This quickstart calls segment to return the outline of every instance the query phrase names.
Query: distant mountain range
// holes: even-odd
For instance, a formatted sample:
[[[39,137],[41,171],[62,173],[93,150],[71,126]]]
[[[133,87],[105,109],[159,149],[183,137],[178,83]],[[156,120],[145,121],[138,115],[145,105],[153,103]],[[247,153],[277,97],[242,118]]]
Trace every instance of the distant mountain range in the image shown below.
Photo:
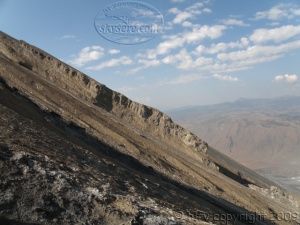
[[[166,112],[173,120],[194,133],[212,146],[233,159],[252,169],[264,175],[270,176],[278,180],[287,182],[298,187],[300,174],[300,96],[286,96],[282,97],[269,99],[238,99],[237,101],[205,106],[188,106],[170,110]],[[295,180],[292,183],[288,178]]]

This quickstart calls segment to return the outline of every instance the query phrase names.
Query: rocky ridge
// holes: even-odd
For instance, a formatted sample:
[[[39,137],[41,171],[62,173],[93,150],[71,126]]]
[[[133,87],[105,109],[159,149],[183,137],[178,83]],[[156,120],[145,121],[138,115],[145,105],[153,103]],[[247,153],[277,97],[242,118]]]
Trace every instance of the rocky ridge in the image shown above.
[[[45,52],[23,41],[18,41],[11,38],[8,42],[3,41],[8,37],[2,33],[0,38],[2,39],[0,47],[4,56],[8,59],[34,72],[40,77],[47,79],[52,83],[77,97],[102,108],[141,130],[147,132],[154,134],[162,139],[173,140],[181,140],[183,144],[193,148],[198,151],[206,153],[207,148],[207,144],[192,133],[184,129],[180,126],[172,122],[171,118],[154,108],[140,104],[129,99],[125,96],[108,88],[104,85],[99,83],[77,70],[62,62]],[[40,83],[30,85],[40,90],[44,89]]]

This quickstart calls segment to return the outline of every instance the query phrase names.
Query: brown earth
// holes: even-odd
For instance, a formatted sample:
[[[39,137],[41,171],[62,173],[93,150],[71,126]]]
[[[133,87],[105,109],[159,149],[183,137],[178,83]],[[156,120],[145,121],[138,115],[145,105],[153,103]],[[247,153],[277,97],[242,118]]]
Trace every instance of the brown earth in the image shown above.
[[[268,176],[287,185],[287,187],[300,192],[300,166],[299,162],[300,158],[300,97],[294,96],[286,96],[284,97],[269,99],[241,99],[235,102],[206,106],[196,106],[191,109],[184,108],[168,111],[175,121],[202,138],[212,146],[236,161],[266,176]]]
[[[0,224],[190,224],[251,224],[297,224],[299,208],[298,198],[279,188],[275,184],[232,160],[209,146],[199,138],[175,123],[166,115],[153,108],[139,104],[95,81],[40,49],[1,33],[0,38],[0,152]],[[294,217],[286,218],[287,213]]]

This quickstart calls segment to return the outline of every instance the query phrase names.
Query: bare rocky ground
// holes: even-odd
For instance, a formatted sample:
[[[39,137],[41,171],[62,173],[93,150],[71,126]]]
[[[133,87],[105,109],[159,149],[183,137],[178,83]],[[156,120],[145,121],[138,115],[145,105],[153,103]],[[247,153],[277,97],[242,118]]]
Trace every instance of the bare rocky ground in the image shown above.
[[[0,185],[0,224],[129,224],[133,225],[146,224],[254,224],[299,224],[299,199],[269,181],[218,152],[194,135],[173,122],[169,117],[155,109],[133,102],[121,94],[111,90],[39,49],[24,42],[16,40],[3,33],[0,33]]]
[[[77,128],[62,124],[67,129],[73,130],[73,134],[70,135],[59,133],[45,121],[41,124],[37,124],[31,120],[20,115],[1,104],[0,110],[1,114],[0,124],[1,134],[1,156],[0,160],[1,176],[0,186],[1,190],[0,197],[1,223],[16,224],[20,221],[36,224],[141,224],[143,216],[151,224],[155,220],[169,224],[181,224],[170,216],[159,217],[160,212],[153,199],[159,196],[163,199],[171,194],[168,189],[160,188],[162,182],[159,176],[150,169],[130,158],[114,151],[104,144],[98,143],[96,151],[89,147],[85,148],[73,143],[80,142],[76,137],[81,135]],[[128,162],[128,167],[117,161]],[[147,176],[154,177],[148,180]],[[178,206],[178,211],[182,207]],[[140,170],[139,174],[136,170]]]

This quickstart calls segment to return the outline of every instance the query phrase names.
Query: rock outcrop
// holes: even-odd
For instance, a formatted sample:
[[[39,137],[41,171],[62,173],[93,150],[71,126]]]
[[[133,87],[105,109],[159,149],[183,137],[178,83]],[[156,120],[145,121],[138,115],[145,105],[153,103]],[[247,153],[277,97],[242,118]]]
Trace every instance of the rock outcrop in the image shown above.
[[[179,139],[185,145],[193,148],[198,151],[205,153],[207,149],[207,144],[201,140],[195,135],[176,124],[166,115],[154,108],[140,104],[129,99],[125,96],[108,88],[104,85],[97,82],[79,71],[64,63],[43,51],[23,41],[18,41],[11,38],[7,41],[8,36],[3,33],[0,36],[1,42],[0,46],[3,55],[10,60],[18,64],[35,73],[40,77],[48,80],[55,85],[69,92],[75,96],[86,101],[102,108],[141,130],[153,134],[162,139],[166,139],[177,146]],[[41,91],[43,87],[38,84],[31,84]]]

